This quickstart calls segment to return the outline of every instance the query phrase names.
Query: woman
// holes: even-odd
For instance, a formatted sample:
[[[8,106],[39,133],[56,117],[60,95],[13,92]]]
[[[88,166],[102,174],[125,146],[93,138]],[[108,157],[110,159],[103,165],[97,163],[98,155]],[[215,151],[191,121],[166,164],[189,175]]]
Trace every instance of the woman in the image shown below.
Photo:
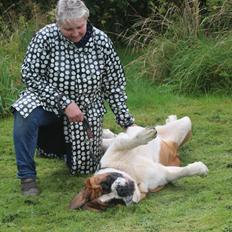
[[[116,118],[116,122],[125,129],[133,124],[134,120],[130,114],[126,105],[125,80],[124,73],[118,57],[110,40],[105,33],[94,27],[88,22],[89,10],[81,0],[60,0],[57,5],[56,24],[47,25],[38,32],[29,44],[22,68],[22,79],[26,86],[26,89],[12,106],[14,110],[14,140],[18,172],[18,176],[21,180],[23,195],[37,195],[39,191],[36,184],[36,171],[34,157],[36,146],[39,145],[39,153],[48,156],[66,154],[67,162],[72,174],[94,172],[101,157],[100,150],[102,131],[102,122],[105,111],[104,100],[108,102]],[[93,142],[88,138],[85,126],[89,126],[93,135]],[[64,136],[64,142],[54,142],[55,137],[60,140],[60,127]]]

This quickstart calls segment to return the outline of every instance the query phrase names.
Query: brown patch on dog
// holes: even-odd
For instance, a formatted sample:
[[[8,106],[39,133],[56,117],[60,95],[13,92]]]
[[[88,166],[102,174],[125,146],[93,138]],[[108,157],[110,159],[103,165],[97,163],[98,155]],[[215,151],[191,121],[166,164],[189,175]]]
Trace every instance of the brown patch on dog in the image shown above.
[[[161,145],[160,149],[159,160],[160,163],[166,166],[180,166],[180,160],[178,152],[178,145],[176,143],[172,142],[164,141],[166,142],[162,141],[161,142],[160,146]]]
[[[83,207],[87,202],[90,202],[96,199],[102,195],[103,194],[101,185],[100,185],[106,178],[108,174],[99,174],[101,175],[93,176],[87,179],[85,183],[85,187],[74,197],[70,203],[69,207],[72,209],[75,209]],[[86,207],[90,208],[92,206],[88,205],[90,206],[87,205]],[[98,202],[95,202],[95,206],[97,203]],[[100,204],[99,201],[98,204]]]
[[[164,188],[166,186],[161,186],[157,187],[154,189],[149,190],[149,192],[158,192]]]
[[[192,135],[192,131],[190,130],[187,135],[186,135],[184,139],[180,145],[181,146],[185,143],[191,139]]]
[[[109,206],[109,204],[105,203],[104,203],[101,201],[97,199],[93,199],[95,200],[86,203],[83,207],[83,209],[88,210],[95,211],[99,212],[104,210],[108,208]]]

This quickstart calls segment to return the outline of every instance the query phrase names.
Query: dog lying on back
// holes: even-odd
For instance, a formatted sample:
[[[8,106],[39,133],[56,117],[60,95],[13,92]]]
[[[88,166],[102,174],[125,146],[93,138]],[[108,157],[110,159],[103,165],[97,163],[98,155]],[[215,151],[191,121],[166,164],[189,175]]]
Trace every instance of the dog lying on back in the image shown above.
[[[155,192],[161,189],[168,183],[183,177],[198,175],[201,176],[206,176],[208,172],[206,165],[199,161],[190,164],[184,167],[180,167],[180,160],[178,150],[191,136],[191,121],[189,117],[184,117],[177,120],[176,116],[172,115],[167,118],[166,125],[146,128],[138,126],[129,127],[125,133],[121,133],[116,136],[108,130],[105,131],[105,135],[103,141],[103,148],[107,150],[100,161],[100,166],[94,175],[86,180],[84,188],[74,197],[70,204],[71,209],[81,208],[93,210],[103,210],[118,203],[123,203],[127,205],[140,202],[150,192]]]

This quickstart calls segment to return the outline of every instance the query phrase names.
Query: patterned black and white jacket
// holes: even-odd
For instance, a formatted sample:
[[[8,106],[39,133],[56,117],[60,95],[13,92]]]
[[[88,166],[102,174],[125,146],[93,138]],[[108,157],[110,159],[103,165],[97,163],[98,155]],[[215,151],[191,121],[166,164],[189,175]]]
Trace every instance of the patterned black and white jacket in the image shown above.
[[[111,41],[105,33],[88,23],[87,32],[83,39],[77,43],[73,43],[64,37],[56,24],[51,24],[46,26],[36,33],[28,47],[27,52],[22,67],[22,79],[26,86],[26,90],[22,92],[19,99],[12,105],[13,109],[17,110],[23,117],[27,117],[36,107],[41,106],[46,110],[64,118],[63,123],[65,144],[71,144],[70,170],[72,174],[81,173],[92,173],[96,168],[97,163],[100,158],[100,151],[102,124],[103,116],[106,111],[104,105],[104,101],[106,100],[114,114],[118,124],[123,127],[127,127],[134,123],[134,119],[130,114],[126,105],[127,96],[125,90],[126,81],[123,69],[119,58],[114,49]],[[82,123],[69,123],[66,117],[61,113],[71,101],[75,101],[85,115],[90,125],[94,135],[94,139],[93,144],[89,144]],[[46,144],[40,145],[39,151],[47,155],[56,155],[50,150],[46,152]],[[49,138],[42,141],[49,143]],[[95,160],[90,153],[94,153]]]

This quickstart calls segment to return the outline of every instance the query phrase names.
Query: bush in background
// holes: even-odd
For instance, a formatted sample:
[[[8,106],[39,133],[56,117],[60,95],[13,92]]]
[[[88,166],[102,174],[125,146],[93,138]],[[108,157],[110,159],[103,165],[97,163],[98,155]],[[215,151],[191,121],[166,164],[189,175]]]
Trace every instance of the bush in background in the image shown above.
[[[175,91],[187,94],[220,93],[231,95],[232,83],[232,66],[230,65],[232,61],[231,54],[232,50],[231,43],[232,35],[231,24],[231,11],[232,3],[229,1],[224,1],[222,8],[217,8],[218,12],[208,16],[202,16],[198,1],[185,1],[181,7],[171,7],[165,16],[161,15],[157,18],[158,12],[156,8],[153,9],[153,13],[150,17],[143,20],[134,25],[134,29],[135,33],[128,37],[128,43],[136,48],[142,48],[145,52],[138,60],[143,66],[142,70],[143,74],[157,84],[166,85],[170,85]],[[160,25],[161,31],[156,31],[157,25]]]
[[[180,7],[182,4],[182,0],[139,0],[85,0],[86,5],[90,10],[90,19],[93,24],[108,33],[111,33],[111,37],[118,39],[117,35],[122,32],[127,28],[131,27],[134,23],[136,18],[149,16],[151,12],[151,6],[156,7],[159,11],[160,14],[165,15],[167,11],[171,7],[176,6]],[[34,8],[39,7],[42,12],[47,12],[54,11],[57,1],[58,0],[21,0],[17,1],[11,0],[1,0],[0,5],[0,15],[3,15],[4,19],[9,23],[14,16],[22,15],[28,20],[34,18]],[[200,8],[206,8],[206,0],[200,0]],[[217,0],[217,4],[221,2]]]

